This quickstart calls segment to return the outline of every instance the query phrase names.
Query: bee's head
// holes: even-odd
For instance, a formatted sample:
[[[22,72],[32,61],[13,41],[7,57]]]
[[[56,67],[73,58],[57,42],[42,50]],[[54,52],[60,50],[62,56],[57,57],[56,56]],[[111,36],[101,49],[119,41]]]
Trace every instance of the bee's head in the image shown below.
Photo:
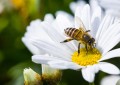
[[[89,46],[93,46],[93,45],[95,41],[96,40],[87,34],[84,34],[83,36],[83,40],[87,43],[88,43]]]
[[[95,41],[95,40],[96,39],[93,38],[89,39],[88,43],[89,45],[93,45]]]

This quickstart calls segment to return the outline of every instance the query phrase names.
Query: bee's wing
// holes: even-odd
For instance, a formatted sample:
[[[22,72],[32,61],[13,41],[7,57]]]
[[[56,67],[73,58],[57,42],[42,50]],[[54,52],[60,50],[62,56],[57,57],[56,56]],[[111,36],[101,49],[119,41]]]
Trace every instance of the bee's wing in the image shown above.
[[[75,19],[75,24],[76,28],[79,28],[81,30],[86,31],[86,29],[82,21],[79,17],[76,16]]]

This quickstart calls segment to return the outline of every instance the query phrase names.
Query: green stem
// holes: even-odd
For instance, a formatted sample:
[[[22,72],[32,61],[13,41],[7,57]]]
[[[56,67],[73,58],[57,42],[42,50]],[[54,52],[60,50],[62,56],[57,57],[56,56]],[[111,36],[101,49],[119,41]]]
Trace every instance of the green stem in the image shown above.
[[[89,85],[95,85],[93,81],[92,83],[89,83]]]

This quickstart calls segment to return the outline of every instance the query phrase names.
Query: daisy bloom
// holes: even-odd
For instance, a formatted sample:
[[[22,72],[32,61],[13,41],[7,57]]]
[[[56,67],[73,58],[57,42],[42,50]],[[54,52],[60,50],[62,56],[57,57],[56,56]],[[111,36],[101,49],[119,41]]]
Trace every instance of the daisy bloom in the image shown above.
[[[65,16],[61,14],[57,15],[56,19],[55,20],[37,21],[37,24],[35,20],[34,22],[33,20],[32,25],[28,26],[30,28],[35,28],[34,26],[35,24],[40,27],[39,31],[37,30],[31,30],[36,34],[41,34],[41,36],[39,36],[35,39],[31,40],[32,44],[38,48],[44,54],[34,55],[32,57],[32,61],[36,63],[49,65],[50,67],[58,69],[66,69],[81,70],[82,74],[84,79],[89,82],[93,82],[94,81],[95,73],[96,73],[100,70],[107,73],[112,74],[119,74],[120,72],[120,71],[115,65],[102,61],[104,60],[112,58],[117,57],[120,55],[120,51],[119,47],[118,49],[110,50],[119,42],[120,36],[120,23],[117,22],[113,24],[115,18],[109,15],[106,15],[102,21],[101,23],[101,15],[99,11],[92,13],[92,15],[90,15],[90,9],[89,5],[85,5],[82,10],[76,9],[75,16],[75,23],[74,21],[73,23],[74,19],[72,20]],[[77,30],[81,25],[80,19],[81,19],[86,29],[87,30],[91,30],[90,33],[90,34],[94,39],[95,37],[96,47],[92,49],[94,50],[88,52],[86,56],[86,50],[83,45],[80,49],[80,54],[78,57],[78,41],[73,41],[66,43],[59,43],[62,41],[68,38],[65,34],[64,29],[68,28],[69,27],[75,27]],[[24,37],[30,37],[26,35],[25,35]]]
[[[113,15],[114,16],[120,17],[120,1],[118,0],[98,0],[98,1],[100,5],[100,6],[104,8],[106,13],[109,14]]]

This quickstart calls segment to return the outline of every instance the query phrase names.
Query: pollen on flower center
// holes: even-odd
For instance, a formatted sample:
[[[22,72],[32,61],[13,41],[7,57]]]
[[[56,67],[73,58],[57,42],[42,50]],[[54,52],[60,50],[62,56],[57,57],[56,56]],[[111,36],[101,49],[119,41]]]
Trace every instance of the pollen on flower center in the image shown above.
[[[88,51],[88,53],[87,53],[85,48],[81,48],[80,51],[80,52],[79,56],[77,51],[75,51],[72,56],[72,61],[82,66],[92,65],[97,63],[97,61],[101,58],[101,54],[99,50],[95,48],[91,49],[93,50]]]

